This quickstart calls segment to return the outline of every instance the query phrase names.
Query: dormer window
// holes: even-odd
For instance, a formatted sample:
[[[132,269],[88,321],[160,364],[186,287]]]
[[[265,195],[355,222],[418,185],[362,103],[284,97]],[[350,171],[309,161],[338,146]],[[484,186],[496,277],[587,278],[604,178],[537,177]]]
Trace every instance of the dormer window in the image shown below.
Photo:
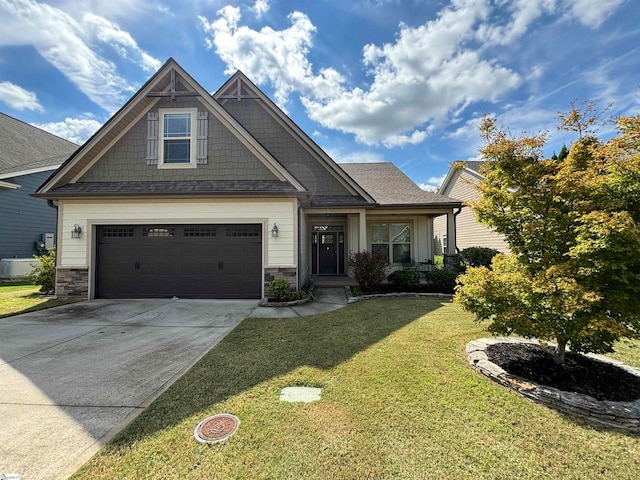
[[[194,107],[193,109],[159,109],[159,119],[161,138],[159,143],[158,168],[196,168],[196,119],[197,111]]]

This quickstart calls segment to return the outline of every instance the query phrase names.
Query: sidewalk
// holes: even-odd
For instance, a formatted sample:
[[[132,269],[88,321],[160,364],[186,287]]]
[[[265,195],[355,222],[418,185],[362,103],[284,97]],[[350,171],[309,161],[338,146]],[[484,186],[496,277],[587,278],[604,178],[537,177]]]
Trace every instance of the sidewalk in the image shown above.
[[[300,317],[332,311],[344,307],[347,303],[347,298],[344,287],[318,287],[315,291],[315,300],[301,305],[289,307],[270,307],[258,306],[247,318],[291,318]]]

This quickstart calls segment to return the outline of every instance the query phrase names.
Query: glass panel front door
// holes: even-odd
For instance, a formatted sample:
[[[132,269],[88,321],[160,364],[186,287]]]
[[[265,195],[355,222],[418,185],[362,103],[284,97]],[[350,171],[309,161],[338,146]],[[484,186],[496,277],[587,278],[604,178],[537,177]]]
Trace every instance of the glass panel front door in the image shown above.
[[[338,273],[338,264],[337,233],[333,232],[327,233],[323,232],[319,234],[319,252],[318,250],[319,258],[319,274],[324,275],[334,275]]]

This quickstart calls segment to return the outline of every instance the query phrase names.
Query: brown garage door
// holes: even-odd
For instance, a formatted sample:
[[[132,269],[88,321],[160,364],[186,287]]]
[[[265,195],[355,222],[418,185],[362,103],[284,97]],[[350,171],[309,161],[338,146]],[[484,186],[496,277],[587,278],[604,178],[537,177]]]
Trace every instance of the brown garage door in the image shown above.
[[[260,298],[262,294],[262,225],[110,225],[97,227],[97,255],[96,296],[100,298],[155,298],[176,296],[183,298]]]

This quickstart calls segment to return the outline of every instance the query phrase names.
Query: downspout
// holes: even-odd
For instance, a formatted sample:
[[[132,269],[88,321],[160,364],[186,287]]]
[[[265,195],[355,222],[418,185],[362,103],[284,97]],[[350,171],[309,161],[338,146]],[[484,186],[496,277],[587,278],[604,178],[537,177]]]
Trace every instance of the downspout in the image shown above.
[[[457,246],[457,221],[456,217],[461,213],[463,207],[457,207],[457,212],[454,212],[453,216],[454,218],[454,229],[456,241],[455,250],[458,254],[460,254],[460,250]]]

